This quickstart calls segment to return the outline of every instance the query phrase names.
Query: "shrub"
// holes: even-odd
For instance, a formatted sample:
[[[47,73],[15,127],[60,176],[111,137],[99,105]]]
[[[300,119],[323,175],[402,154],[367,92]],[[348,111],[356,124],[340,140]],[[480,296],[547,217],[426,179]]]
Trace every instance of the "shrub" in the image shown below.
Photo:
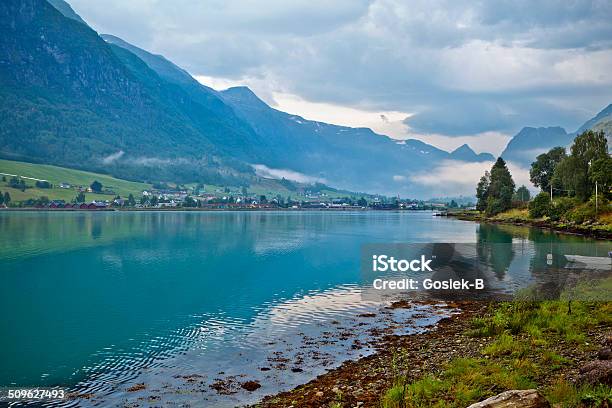
[[[583,223],[590,220],[595,220],[597,216],[597,213],[594,201],[590,201],[572,209],[572,210],[567,213],[567,219],[574,222],[579,223]]]
[[[577,200],[573,198],[566,197],[562,197],[554,200],[553,204],[549,209],[548,216],[552,219],[550,220],[556,221],[567,218],[566,216],[568,212],[574,208],[579,204]]]
[[[549,214],[550,208],[551,207],[550,202],[550,196],[544,192],[540,192],[529,204],[529,211],[530,217],[535,218],[540,218]]]
[[[37,188],[46,189],[52,188],[52,184],[47,181],[42,180],[38,180],[34,183]]]

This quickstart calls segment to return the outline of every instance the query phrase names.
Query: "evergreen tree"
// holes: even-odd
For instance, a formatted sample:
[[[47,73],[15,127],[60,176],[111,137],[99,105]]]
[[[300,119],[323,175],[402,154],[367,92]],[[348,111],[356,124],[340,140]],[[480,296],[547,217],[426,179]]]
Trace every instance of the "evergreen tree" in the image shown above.
[[[135,206],[136,202],[134,197],[133,194],[130,193],[128,197],[128,205],[131,207]]]
[[[504,160],[500,156],[493,166],[490,173],[490,183],[487,192],[487,204],[486,211],[487,215],[494,215],[507,210],[511,208],[512,199],[514,192],[515,184]]]
[[[75,199],[75,202],[78,203],[84,203],[86,199],[84,192],[80,191],[77,195]]]
[[[4,193],[4,198],[3,196],[4,201],[4,205],[5,204],[8,206],[11,201],[11,198],[9,193],[8,191]]]
[[[477,200],[477,204],[476,206],[478,211],[485,211],[487,204],[488,191],[490,183],[490,173],[486,170],[485,173],[481,178],[477,186],[476,194]]]

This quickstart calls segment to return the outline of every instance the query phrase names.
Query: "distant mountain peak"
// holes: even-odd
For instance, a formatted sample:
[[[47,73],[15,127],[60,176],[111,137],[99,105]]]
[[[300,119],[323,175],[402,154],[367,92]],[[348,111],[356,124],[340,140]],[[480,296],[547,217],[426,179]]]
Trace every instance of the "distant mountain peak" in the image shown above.
[[[476,154],[473,149],[472,150],[468,144],[463,144],[451,152],[451,154],[465,154],[463,153],[472,154]]]
[[[454,160],[467,161],[474,162],[491,161],[495,160],[494,156],[489,153],[483,153],[477,154],[468,144],[464,144],[453,150],[450,154],[450,158]]]

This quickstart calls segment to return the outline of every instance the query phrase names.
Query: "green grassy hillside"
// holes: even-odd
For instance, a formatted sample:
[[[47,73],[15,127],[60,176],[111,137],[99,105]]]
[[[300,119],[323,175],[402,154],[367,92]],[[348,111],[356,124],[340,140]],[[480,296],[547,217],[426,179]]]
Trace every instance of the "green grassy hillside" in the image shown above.
[[[0,193],[8,191],[13,202],[39,198],[46,195],[49,199],[62,199],[66,201],[72,201],[79,192],[74,188],[67,189],[59,188],[60,183],[67,183],[73,186],[88,186],[96,180],[102,183],[104,189],[110,189],[117,195],[126,197],[130,194],[139,199],[143,190],[151,189],[152,185],[145,183],[128,181],[102,174],[49,165],[6,160],[0,159]],[[257,196],[265,195],[270,199],[279,195],[299,200],[304,199],[303,192],[308,186],[295,184],[293,188],[289,188],[291,183],[287,184],[277,180],[261,178],[257,182],[248,187],[248,194]],[[210,193],[219,196],[230,195],[239,196],[242,191],[241,187],[231,187],[229,193],[224,186],[205,184],[203,192]],[[329,198],[344,197],[348,196],[359,197],[363,194],[328,188],[323,188],[319,191]],[[24,191],[9,187],[9,181],[12,176],[23,177],[28,188]],[[111,199],[115,195],[86,193],[86,201]],[[35,187],[36,180],[46,180],[54,186],[50,189],[44,189]],[[195,188],[197,184],[191,183],[182,186],[188,188]],[[177,187],[172,182],[169,187]]]
[[[104,187],[112,190],[119,195],[126,196],[130,194],[140,198],[142,190],[150,189],[151,185],[142,183],[123,180],[107,175],[65,168],[56,166],[5,160],[0,159],[0,175],[5,177],[7,181],[0,181],[0,192],[8,191],[13,201],[17,201],[44,196],[54,199],[63,199],[70,202],[79,193],[74,189],[67,189],[59,188],[59,183],[68,183],[72,185],[88,186],[95,180],[99,181]],[[8,187],[8,181],[13,174],[25,178],[26,186],[32,186],[23,192],[17,189]],[[49,189],[35,188],[35,181],[27,178],[45,180],[53,184],[53,188]],[[86,193],[86,201],[97,199],[109,199],[113,197],[105,194]]]

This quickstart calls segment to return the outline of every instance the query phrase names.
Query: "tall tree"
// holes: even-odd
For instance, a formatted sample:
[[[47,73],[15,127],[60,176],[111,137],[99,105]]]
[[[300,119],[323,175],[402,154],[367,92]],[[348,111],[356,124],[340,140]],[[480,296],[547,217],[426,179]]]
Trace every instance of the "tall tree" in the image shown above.
[[[515,184],[504,160],[500,156],[491,169],[490,178],[490,182],[487,194],[487,202],[486,213],[489,215],[494,215],[507,210],[511,208],[512,199],[514,192]]]
[[[567,157],[565,148],[561,147],[555,147],[547,152],[537,156],[536,161],[532,163],[530,171],[530,181],[537,187],[544,191],[548,191],[550,187],[550,183],[552,179],[556,167],[561,161]]]
[[[486,170],[485,173],[481,178],[477,186],[476,192],[477,202],[477,210],[482,211],[486,210],[487,203],[488,191],[490,183],[490,173]]]
[[[608,150],[606,137],[603,131],[595,132],[588,130],[583,133],[576,138],[571,148],[571,154],[557,165],[553,178],[553,186],[557,183],[561,184],[568,193],[577,197],[582,201],[586,201],[593,193],[596,180],[589,176],[589,171],[591,166],[595,166],[595,173],[591,170],[591,174],[598,174],[600,169],[605,169],[606,165],[605,159],[608,158]]]

